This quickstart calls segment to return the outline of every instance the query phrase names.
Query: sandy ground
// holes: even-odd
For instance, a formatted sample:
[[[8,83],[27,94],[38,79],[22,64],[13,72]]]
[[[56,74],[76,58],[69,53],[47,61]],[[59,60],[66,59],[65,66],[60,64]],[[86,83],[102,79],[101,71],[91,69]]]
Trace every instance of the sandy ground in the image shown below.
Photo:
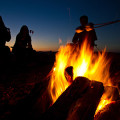
[[[49,52],[39,52],[38,54],[37,52],[33,59],[28,62],[29,61],[25,61],[21,63],[16,61],[16,60],[13,55],[6,61],[2,61],[0,65],[1,66],[0,69],[0,120],[4,120],[8,118],[8,117],[11,113],[12,109],[18,104],[20,100],[24,100],[31,92],[37,83],[41,84],[43,83],[47,84],[46,85],[47,88],[48,81],[46,81],[46,77],[49,73],[54,63],[55,57],[55,53]],[[110,70],[112,82],[114,85],[118,87],[118,88],[120,92],[120,53],[108,53],[108,57],[112,58],[112,61]]]

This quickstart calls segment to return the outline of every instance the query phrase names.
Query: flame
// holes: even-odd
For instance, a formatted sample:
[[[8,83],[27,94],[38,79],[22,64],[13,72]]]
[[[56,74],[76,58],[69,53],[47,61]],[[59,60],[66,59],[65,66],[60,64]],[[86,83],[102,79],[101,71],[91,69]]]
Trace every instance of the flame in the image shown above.
[[[89,45],[86,39],[80,49],[78,45],[74,46],[76,45],[67,44],[66,46],[62,46],[60,47],[58,52],[56,55],[56,60],[53,67],[50,81],[49,85],[49,89],[51,97],[54,103],[57,99],[66,89],[70,84],[66,79],[65,75],[64,74],[64,70],[69,66],[73,66],[73,81],[76,77],[81,76],[83,76],[89,78],[90,80],[94,80],[102,82],[105,85],[110,85],[109,69],[110,65],[110,60],[108,60],[105,53],[106,49],[101,52],[95,53],[91,50]],[[105,102],[106,104],[105,100],[103,100],[103,104]]]
[[[95,112],[95,116],[99,111],[99,110],[103,109],[106,105],[111,103],[112,102],[111,99],[107,99],[106,97],[106,99],[103,97],[102,97],[97,108]]]
[[[112,99],[114,99],[114,93],[113,95],[114,90],[112,88],[110,89],[107,88],[107,90],[106,88],[101,98],[98,106],[97,107],[96,111],[95,112],[95,116],[99,111],[99,110],[103,109],[105,106],[111,103],[112,103],[116,102]],[[107,85],[107,87],[108,87],[108,86]]]

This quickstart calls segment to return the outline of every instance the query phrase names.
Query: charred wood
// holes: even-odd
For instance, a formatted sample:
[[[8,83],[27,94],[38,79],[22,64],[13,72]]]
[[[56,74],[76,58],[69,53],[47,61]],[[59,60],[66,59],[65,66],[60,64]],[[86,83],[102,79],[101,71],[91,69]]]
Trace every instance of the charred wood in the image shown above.
[[[113,102],[107,105],[101,110],[97,113],[94,119],[95,120],[120,120],[120,100],[119,100],[115,102]]]
[[[71,66],[66,68],[64,73],[67,81],[71,83],[73,82],[73,67]]]
[[[43,120],[51,119],[54,120],[75,120],[92,120],[94,118],[94,114],[97,106],[104,90],[103,84],[99,82],[94,81],[90,81],[89,79],[82,77],[77,77],[73,82],[63,93],[57,100],[43,116]]]

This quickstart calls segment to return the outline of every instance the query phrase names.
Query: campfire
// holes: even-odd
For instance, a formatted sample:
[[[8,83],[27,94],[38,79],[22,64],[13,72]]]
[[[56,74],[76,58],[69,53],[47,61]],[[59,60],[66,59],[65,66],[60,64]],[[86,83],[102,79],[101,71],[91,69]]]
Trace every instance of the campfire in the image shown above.
[[[74,116],[76,116],[76,111],[81,111],[81,102],[84,106],[84,102],[88,99],[87,103],[92,101],[91,105],[91,112],[92,111],[91,115],[93,115],[95,119],[98,114],[108,105],[114,103],[118,98],[119,94],[117,90],[117,88],[113,87],[111,83],[110,73],[109,72],[111,60],[107,58],[106,53],[106,49],[105,49],[101,52],[97,52],[95,53],[91,50],[89,45],[88,44],[87,40],[85,40],[81,48],[77,45],[68,44],[65,46],[61,46],[57,54],[56,55],[56,60],[55,62],[50,76],[51,76],[48,89],[49,89],[50,94],[52,101],[52,108],[57,108],[55,107],[59,105],[58,104],[64,105],[64,109],[68,109],[67,114],[68,114],[66,119],[70,120],[74,119]],[[67,105],[63,103],[63,102],[67,103]],[[85,113],[89,111],[90,113],[90,110],[89,110],[85,112]],[[66,112],[63,109],[64,113]],[[118,93],[117,95],[115,94]],[[86,107],[86,102],[85,105]],[[59,108],[60,110],[60,105]],[[80,115],[79,118],[80,120]]]

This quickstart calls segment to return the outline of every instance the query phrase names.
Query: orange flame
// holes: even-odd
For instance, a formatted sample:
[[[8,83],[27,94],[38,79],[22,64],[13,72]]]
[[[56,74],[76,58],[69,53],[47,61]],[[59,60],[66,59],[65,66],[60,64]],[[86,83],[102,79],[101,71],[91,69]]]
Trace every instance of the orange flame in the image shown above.
[[[95,112],[95,116],[99,111],[100,110],[106,106],[107,105],[116,101],[113,101],[114,97],[113,92],[115,91],[112,89],[106,89],[103,94],[101,98],[98,106]]]
[[[107,50],[102,51],[102,53],[98,52],[98,54],[93,52],[88,44],[87,40],[85,40],[81,48],[80,49],[78,45],[75,46],[68,44],[65,46],[61,46],[57,54],[56,55],[56,60],[54,64],[54,66],[52,70],[52,73],[49,85],[49,89],[51,97],[52,97],[53,103],[57,100],[57,99],[66,89],[70,84],[66,79],[64,73],[65,68],[66,68],[69,66],[73,66],[73,81],[76,77],[81,76],[83,76],[89,78],[90,80],[94,80],[102,82],[105,85],[110,85],[109,69],[110,65],[110,59],[109,61],[106,57],[105,51]]]
[[[98,106],[95,112],[95,116],[99,111],[100,110],[106,106],[108,104],[112,102],[111,99],[108,99],[103,96],[102,96]]]

